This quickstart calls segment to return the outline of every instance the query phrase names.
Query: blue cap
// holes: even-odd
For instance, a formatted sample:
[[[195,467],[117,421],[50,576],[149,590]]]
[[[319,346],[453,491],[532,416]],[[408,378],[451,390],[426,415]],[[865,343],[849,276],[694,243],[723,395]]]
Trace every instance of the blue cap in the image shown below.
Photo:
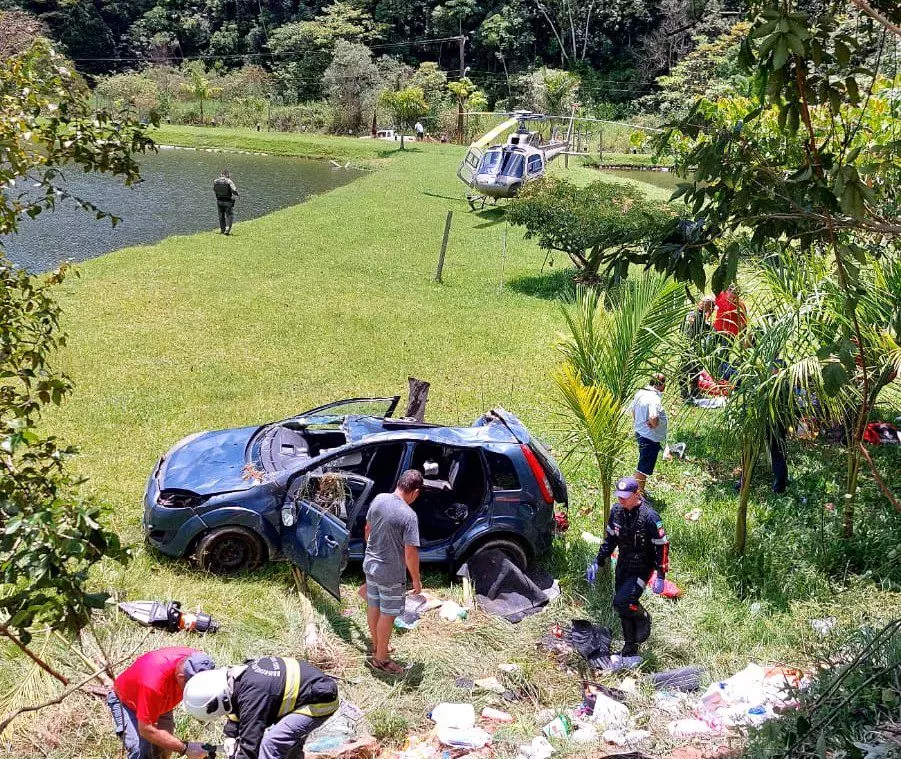
[[[616,488],[614,495],[619,498],[628,498],[640,489],[637,480],[633,477],[623,477],[618,480],[616,484]]]
[[[183,665],[183,671],[186,681],[199,672],[207,671],[215,669],[215,664],[211,658],[205,653],[197,653],[186,658]]]

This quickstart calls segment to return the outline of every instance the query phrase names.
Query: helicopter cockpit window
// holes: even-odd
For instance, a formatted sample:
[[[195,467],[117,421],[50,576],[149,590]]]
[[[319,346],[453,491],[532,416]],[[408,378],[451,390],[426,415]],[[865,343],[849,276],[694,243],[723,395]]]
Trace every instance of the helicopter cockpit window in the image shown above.
[[[502,153],[498,150],[496,151],[488,151],[483,157],[478,172],[482,174],[494,174],[501,161]]]
[[[529,174],[535,174],[540,172],[542,168],[542,160],[540,155],[533,155],[528,157],[528,170]]]
[[[499,173],[504,176],[511,177],[522,177],[524,172],[524,160],[522,155],[513,153],[507,153],[504,157]]]

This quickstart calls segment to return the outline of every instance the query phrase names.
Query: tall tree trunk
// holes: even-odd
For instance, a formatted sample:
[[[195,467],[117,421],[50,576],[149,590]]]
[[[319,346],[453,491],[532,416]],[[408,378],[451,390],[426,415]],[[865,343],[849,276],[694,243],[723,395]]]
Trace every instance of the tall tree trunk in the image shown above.
[[[847,468],[846,491],[844,496],[842,512],[843,520],[842,534],[844,539],[850,539],[853,535],[856,492],[861,460],[859,443],[849,441],[847,456]]]
[[[747,512],[752,476],[757,457],[757,452],[751,444],[746,443],[742,445],[741,459],[742,467],[742,476],[737,513],[735,544],[735,551],[739,556],[743,556],[746,548],[747,532]]]
[[[603,524],[606,526],[609,516],[612,494],[612,472],[609,463],[598,455],[597,462],[601,481],[602,495],[602,504]]]

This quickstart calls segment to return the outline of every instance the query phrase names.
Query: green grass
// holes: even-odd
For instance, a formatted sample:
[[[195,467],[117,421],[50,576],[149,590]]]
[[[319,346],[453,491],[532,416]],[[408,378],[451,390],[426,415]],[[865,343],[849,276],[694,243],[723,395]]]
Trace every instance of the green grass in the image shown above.
[[[201,605],[224,623],[222,632],[205,640],[155,633],[143,646],[196,642],[224,663],[266,653],[308,656],[345,678],[341,694],[372,714],[379,730],[391,735],[404,719],[413,731],[427,727],[426,711],[440,701],[468,698],[452,684],[455,678],[494,675],[500,662],[517,661],[540,705],[562,707],[579,703],[579,682],[535,653],[535,642],[553,621],[588,615],[612,623],[609,582],[591,590],[580,577],[595,548],[579,538],[583,529],[602,534],[592,470],[583,462],[568,461],[574,526],[546,560],[564,591],[554,609],[514,627],[477,613],[459,625],[428,617],[417,630],[397,637],[398,657],[422,665],[406,684],[388,685],[364,668],[365,617],[355,593],[360,573],[349,571],[343,591],[348,618],[319,590],[298,595],[286,565],[275,565],[231,579],[214,578],[146,551],[141,542],[141,499],[147,475],[162,452],[187,433],[277,419],[332,399],[363,394],[401,392],[410,374],[433,382],[428,414],[432,420],[467,423],[495,404],[512,409],[539,434],[558,441],[566,423],[559,415],[550,374],[556,360],[555,339],[563,324],[555,294],[568,285],[558,269],[539,275],[544,255],[496,212],[470,213],[454,174],[461,147],[417,144],[353,183],[261,219],[237,222],[232,237],[204,233],[113,253],[79,266],[81,278],[71,278],[60,288],[70,344],[60,360],[76,381],[77,393],[47,421],[54,432],[83,450],[73,465],[111,506],[110,521],[136,549],[130,568],[102,567],[96,581],[120,598],[179,599],[187,609]],[[737,567],[729,554],[735,498],[721,462],[727,447],[712,434],[717,415],[682,412],[675,419],[674,439],[691,439],[689,462],[663,462],[656,488],[673,544],[673,578],[687,593],[677,604],[649,598],[655,622],[648,663],[652,669],[700,663],[717,675],[730,674],[750,659],[806,662],[818,649],[809,618],[836,615],[844,628],[900,611],[899,594],[852,576],[837,596],[808,567],[816,530],[795,517],[802,509],[821,514],[825,491],[772,499],[761,479],[753,503],[751,558]],[[29,722],[0,748],[2,756],[38,755],[36,742],[48,757],[105,757],[117,751],[102,704],[77,697]],[[161,130],[158,141],[360,160],[386,158],[385,147],[369,141],[174,127]],[[509,706],[518,721],[499,732],[498,756],[514,755],[513,746],[536,735],[536,702]],[[113,659],[141,641],[144,632],[114,614],[97,628]],[[658,754],[670,746],[663,714],[650,709],[649,693],[641,692],[629,704],[656,732],[646,749]],[[806,543],[775,555],[765,536],[775,513]],[[442,286],[432,281],[447,210],[455,211]],[[0,670],[0,690],[16,687],[29,668],[12,655]],[[425,586],[457,599],[461,590],[440,573],[427,572]],[[321,629],[324,643],[314,651],[304,650],[304,629],[311,620]],[[803,451],[805,471],[822,472],[829,457]],[[215,739],[217,735],[182,717],[180,730]],[[57,642],[50,649],[69,671],[78,664]],[[681,515],[697,505],[704,511],[701,523],[688,524]],[[752,570],[769,562],[775,575],[763,584]],[[623,451],[623,471],[631,471],[636,455],[631,446]],[[571,755],[590,755],[597,750],[568,747]],[[478,709],[494,698],[476,695]]]

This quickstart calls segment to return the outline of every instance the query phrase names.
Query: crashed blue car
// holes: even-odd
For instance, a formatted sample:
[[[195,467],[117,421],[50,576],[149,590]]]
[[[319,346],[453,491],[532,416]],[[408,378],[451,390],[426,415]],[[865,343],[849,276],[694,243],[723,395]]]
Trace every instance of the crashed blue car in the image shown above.
[[[337,598],[341,573],[349,559],[362,560],[362,538],[368,506],[375,495],[392,491],[401,472],[412,467],[424,473],[424,489],[413,506],[419,518],[422,562],[457,565],[479,550],[499,548],[521,567],[550,548],[555,525],[555,503],[567,506],[567,487],[556,461],[514,415],[500,408],[491,410],[467,427],[453,427],[392,418],[400,397],[357,398],[338,401],[274,423],[257,426],[194,434],[178,442],[158,461],[147,483],[143,524],[148,543],[167,556],[189,558],[205,570],[223,575],[282,558],[293,562]]]

